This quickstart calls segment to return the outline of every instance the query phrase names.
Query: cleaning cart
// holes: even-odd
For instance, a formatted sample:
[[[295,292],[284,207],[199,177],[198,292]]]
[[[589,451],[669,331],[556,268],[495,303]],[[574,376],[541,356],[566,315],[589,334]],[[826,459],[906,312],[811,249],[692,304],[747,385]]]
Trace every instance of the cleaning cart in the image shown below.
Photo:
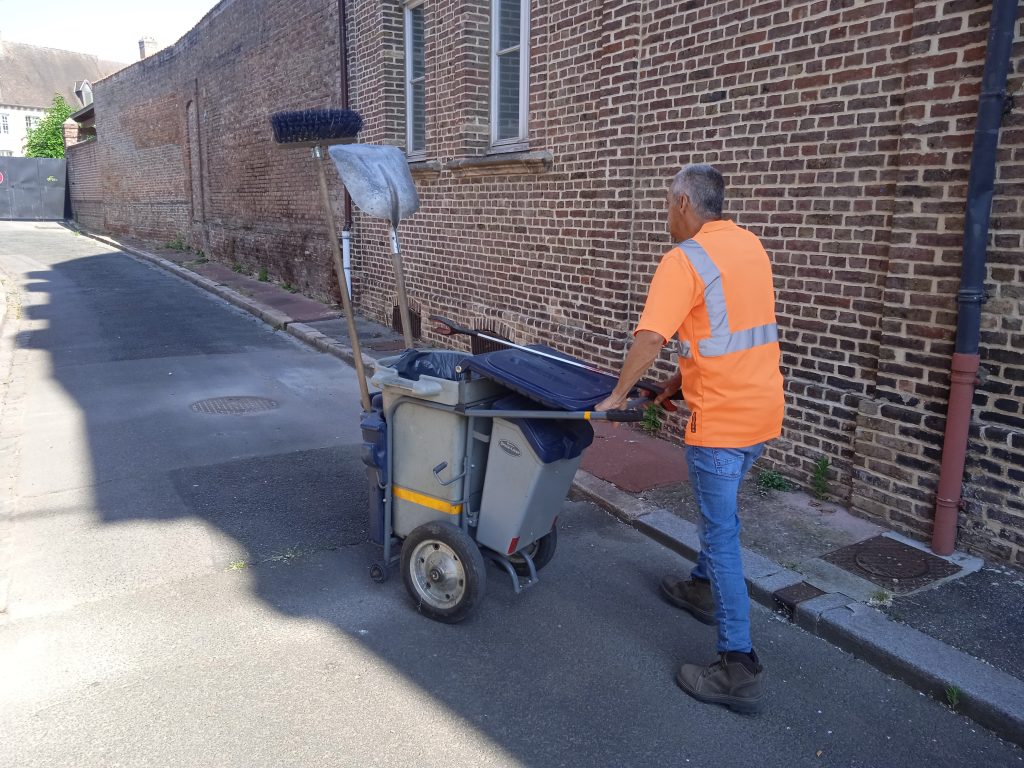
[[[557,543],[556,520],[586,448],[594,441],[590,420],[638,421],[640,411],[595,413],[590,409],[609,394],[617,381],[611,376],[564,365],[570,358],[541,346],[528,349],[509,349],[473,356],[449,350],[414,350],[380,361],[371,383],[381,389],[362,421],[364,461],[369,481],[371,538],[382,547],[382,558],[371,567],[371,577],[382,582],[396,567],[419,610],[432,619],[452,623],[465,619],[482,597],[486,581],[485,558],[507,572],[516,594],[538,582],[538,571],[552,559]]]
[[[485,556],[509,573],[516,594],[538,582],[538,572],[555,554],[557,516],[585,450],[593,441],[592,419],[640,421],[640,411],[598,413],[591,410],[613,390],[616,379],[546,347],[519,346],[475,356],[449,350],[414,350],[398,232],[399,222],[417,212],[419,201],[404,154],[395,147],[351,143],[362,120],[348,111],[308,110],[272,116],[275,137],[281,144],[311,145],[359,381],[362,407],[363,457],[370,489],[369,534],[382,548],[382,558],[371,567],[371,577],[381,582],[398,566],[408,591],[421,611],[434,620],[453,623],[466,617],[485,593]],[[322,159],[329,143],[328,154],[354,204],[367,215],[389,221],[393,270],[407,349],[402,355],[378,362],[372,382],[381,392],[371,395],[362,374],[362,356],[341,251],[332,217]]]

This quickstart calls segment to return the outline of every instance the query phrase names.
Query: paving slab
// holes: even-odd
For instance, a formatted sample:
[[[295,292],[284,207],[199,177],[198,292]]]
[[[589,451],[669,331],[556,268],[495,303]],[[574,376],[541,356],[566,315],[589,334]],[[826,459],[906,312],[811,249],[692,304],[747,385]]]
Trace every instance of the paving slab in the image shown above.
[[[585,471],[611,483],[620,489],[636,493],[667,485],[674,485],[687,480],[687,471],[682,448],[650,436],[635,428],[621,427],[606,423],[596,423],[595,428],[595,441],[584,455],[582,466]]]

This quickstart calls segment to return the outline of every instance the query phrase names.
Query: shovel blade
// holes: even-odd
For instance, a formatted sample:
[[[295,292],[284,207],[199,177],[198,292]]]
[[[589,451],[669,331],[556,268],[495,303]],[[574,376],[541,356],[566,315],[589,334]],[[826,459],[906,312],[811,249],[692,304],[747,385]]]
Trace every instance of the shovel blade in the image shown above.
[[[405,154],[396,147],[385,145],[350,144],[330,146],[328,152],[354,204],[363,212],[371,216],[391,221],[392,227],[396,227],[400,221],[414,214],[419,209],[419,200]]]

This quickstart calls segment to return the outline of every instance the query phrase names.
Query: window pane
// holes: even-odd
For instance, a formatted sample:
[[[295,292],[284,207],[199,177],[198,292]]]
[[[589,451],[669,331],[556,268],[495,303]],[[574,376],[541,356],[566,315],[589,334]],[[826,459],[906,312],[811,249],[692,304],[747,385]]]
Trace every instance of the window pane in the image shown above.
[[[498,51],[520,45],[520,25],[522,0],[498,0],[499,10],[499,32]]]
[[[518,50],[506,54],[498,57],[498,111],[498,125],[497,136],[498,140],[519,138],[520,96],[520,55]]]
[[[411,113],[412,129],[410,152],[424,151],[425,147],[425,82],[421,81],[411,84],[410,88],[412,97],[411,102],[412,115]]]
[[[424,27],[423,6],[410,10],[410,28],[409,32],[411,39],[411,77],[414,79],[425,76],[424,35]]]

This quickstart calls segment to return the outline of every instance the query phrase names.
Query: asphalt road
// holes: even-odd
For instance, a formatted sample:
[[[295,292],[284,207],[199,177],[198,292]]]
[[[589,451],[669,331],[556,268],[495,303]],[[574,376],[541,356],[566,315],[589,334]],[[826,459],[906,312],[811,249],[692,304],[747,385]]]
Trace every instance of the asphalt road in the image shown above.
[[[6,590],[6,612],[0,615],[0,765],[13,766],[843,766],[1022,765],[1022,753],[957,714],[755,606],[754,636],[772,677],[768,709],[760,717],[743,717],[689,700],[673,683],[676,665],[711,657],[714,632],[662,602],[655,592],[661,574],[686,567],[675,556],[586,503],[565,503],[558,552],[537,587],[517,597],[500,571],[489,568],[486,600],[465,624],[445,627],[417,615],[398,577],[378,586],[366,574],[376,549],[365,542],[365,477],[358,456],[358,397],[352,371],[172,276],[52,224],[0,223],[0,270],[11,298],[0,344],[0,490],[7,494],[0,523],[0,600]],[[247,416],[198,413],[192,403],[225,396],[265,397],[276,406]]]

